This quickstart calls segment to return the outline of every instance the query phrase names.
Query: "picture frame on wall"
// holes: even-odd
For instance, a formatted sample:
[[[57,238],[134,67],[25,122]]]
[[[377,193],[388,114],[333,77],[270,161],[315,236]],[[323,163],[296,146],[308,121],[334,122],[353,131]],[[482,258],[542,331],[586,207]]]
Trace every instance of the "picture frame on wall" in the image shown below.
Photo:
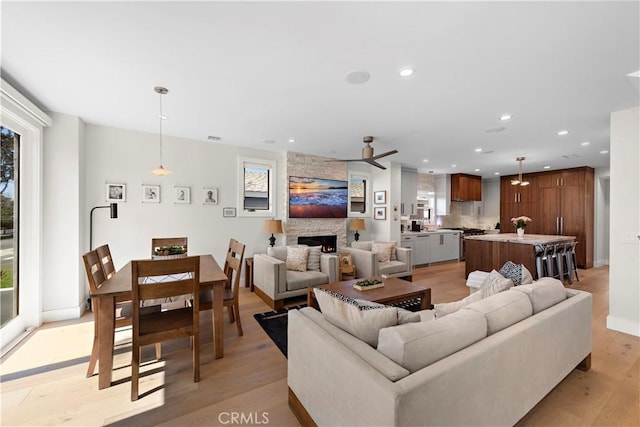
[[[152,185],[142,184],[142,203],[160,203],[160,185]]]
[[[386,207],[374,207],[374,219],[377,220],[386,220]]]
[[[106,183],[105,189],[106,193],[106,201],[111,203],[116,202],[126,202],[126,184],[110,183]]]
[[[385,204],[386,202],[386,191],[375,191],[374,194],[374,204]]]
[[[216,188],[203,188],[202,191],[203,204],[206,205],[217,205],[218,203],[218,189]]]
[[[234,207],[226,207],[224,208],[223,209],[223,217],[235,217],[236,215],[236,208]]]
[[[174,189],[174,203],[179,204],[190,204],[190,187],[181,187],[175,186]]]

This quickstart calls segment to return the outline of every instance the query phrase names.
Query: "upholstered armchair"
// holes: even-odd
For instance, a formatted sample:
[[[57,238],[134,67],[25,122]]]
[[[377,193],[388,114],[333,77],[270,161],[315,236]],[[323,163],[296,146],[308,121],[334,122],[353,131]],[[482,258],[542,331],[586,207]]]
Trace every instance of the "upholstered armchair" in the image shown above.
[[[368,278],[380,276],[403,278],[412,282],[412,274],[413,270],[411,249],[398,246],[397,242],[356,241],[358,242],[352,242],[351,247],[341,248],[341,252],[351,253],[356,267],[356,278]]]
[[[266,254],[254,254],[254,291],[273,309],[283,308],[285,298],[303,295],[307,294],[307,288],[323,284],[331,283],[338,280],[338,259],[336,254],[329,254],[321,253],[321,247],[307,247],[299,245],[297,246],[269,247]],[[308,252],[305,259],[303,252]]]

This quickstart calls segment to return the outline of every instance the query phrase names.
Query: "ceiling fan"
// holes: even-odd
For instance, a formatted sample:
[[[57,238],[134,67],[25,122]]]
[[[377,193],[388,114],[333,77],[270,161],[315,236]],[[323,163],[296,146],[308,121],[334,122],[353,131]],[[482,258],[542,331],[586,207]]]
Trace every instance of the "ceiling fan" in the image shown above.
[[[358,159],[336,160],[337,161],[351,162],[360,161],[368,163],[385,171],[386,167],[376,161],[381,158],[394,154],[398,153],[398,150],[394,150],[378,155],[374,155],[374,149],[369,145],[373,142],[374,138],[373,136],[366,136],[362,139],[365,145],[362,150],[362,158]]]

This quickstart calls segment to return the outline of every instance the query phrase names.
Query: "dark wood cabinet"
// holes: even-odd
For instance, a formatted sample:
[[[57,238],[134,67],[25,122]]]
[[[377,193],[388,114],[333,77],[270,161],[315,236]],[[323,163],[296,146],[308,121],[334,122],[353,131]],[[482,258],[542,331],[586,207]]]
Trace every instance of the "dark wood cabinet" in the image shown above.
[[[527,233],[575,236],[578,242],[576,249],[577,265],[582,268],[589,268],[593,267],[594,211],[594,169],[586,167],[528,174],[524,178],[531,183],[527,186],[511,185],[511,177],[502,177],[501,182],[501,232],[515,232],[509,218],[525,215],[531,217],[533,221],[527,226]]]
[[[451,200],[456,201],[482,201],[482,178],[479,176],[464,174],[451,174]]]

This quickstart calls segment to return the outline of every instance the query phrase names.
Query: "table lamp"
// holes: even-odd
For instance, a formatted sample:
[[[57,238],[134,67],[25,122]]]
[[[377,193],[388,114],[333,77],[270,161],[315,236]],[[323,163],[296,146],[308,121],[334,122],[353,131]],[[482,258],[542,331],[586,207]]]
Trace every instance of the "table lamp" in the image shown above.
[[[274,247],[276,238],[274,237],[274,233],[279,234],[283,233],[282,220],[271,219],[269,220],[265,220],[264,229],[265,233],[271,233],[271,237],[269,238],[270,246]]]
[[[355,241],[359,241],[359,235],[358,231],[365,230],[365,222],[363,218],[356,218],[358,219],[353,219],[350,224],[350,230],[355,231],[355,236],[354,234]]]

